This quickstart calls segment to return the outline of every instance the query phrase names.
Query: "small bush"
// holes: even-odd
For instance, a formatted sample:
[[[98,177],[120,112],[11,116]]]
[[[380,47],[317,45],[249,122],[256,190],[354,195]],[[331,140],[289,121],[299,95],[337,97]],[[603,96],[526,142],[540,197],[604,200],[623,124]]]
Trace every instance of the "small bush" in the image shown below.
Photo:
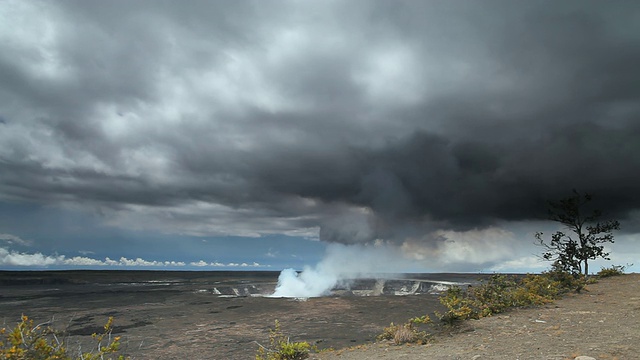
[[[395,332],[393,340],[396,345],[400,345],[402,344],[414,342],[414,334],[415,330],[412,327],[408,326],[398,326],[396,332]]]
[[[377,338],[378,341],[387,340],[393,341],[395,345],[400,345],[408,343],[413,343],[426,344],[429,340],[430,336],[427,332],[416,329],[413,321],[406,322],[408,323],[396,325],[392,323],[387,327],[385,327],[382,333]]]
[[[102,334],[93,334],[92,336],[97,345],[95,349],[89,352],[80,352],[77,357],[73,358],[69,355],[61,333],[51,328],[49,323],[34,325],[34,321],[23,315],[19,324],[14,328],[9,330],[5,328],[0,329],[0,358],[11,360],[63,360],[80,359],[84,360],[107,359],[113,359],[105,355],[117,355],[120,344],[120,337],[111,338],[113,318],[109,317]],[[126,358],[122,355],[118,355],[116,359],[122,360]]]
[[[474,318],[484,317],[503,312],[506,308],[515,306],[512,293],[517,284],[516,279],[505,275],[495,275],[490,277],[488,281],[476,287],[469,288],[469,294],[471,298],[471,302],[475,309],[472,313]]]
[[[412,323],[416,325],[421,324],[427,324],[432,323],[432,320],[428,314],[425,315],[420,317],[415,317],[408,320],[408,322]]]
[[[576,278],[571,274],[556,271],[535,275],[529,274],[522,278],[513,276],[499,275],[492,276],[486,281],[475,287],[469,287],[465,292],[459,287],[452,287],[438,299],[447,309],[446,313],[438,315],[443,322],[451,324],[468,319],[476,319],[501,313],[512,307],[521,307],[539,305],[553,301],[569,288],[580,288],[584,286],[584,281],[580,278]]]
[[[548,276],[540,275],[527,274],[521,281],[519,286],[514,290],[514,305],[517,306],[540,305],[547,303],[559,297],[561,292],[560,282]]]
[[[559,292],[560,294],[572,291],[579,292],[583,289],[587,282],[587,280],[585,276],[578,273],[573,273],[566,271],[561,270],[554,266],[551,271],[543,272],[541,275],[549,278],[559,283]]]
[[[259,344],[259,347],[256,354],[256,360],[300,360],[309,358],[309,353],[312,347],[307,341],[297,342],[290,342],[289,337],[282,334],[279,321],[276,319],[274,329],[269,329],[269,347],[266,347]]]
[[[448,323],[454,323],[461,320],[472,319],[476,319],[499,313],[510,307],[524,305],[528,296],[526,289],[517,290],[519,284],[516,278],[503,275],[494,275],[485,282],[475,287],[469,286],[466,292],[457,287],[450,288],[440,300],[441,303],[447,307],[448,311],[444,314],[440,315],[441,320]]]
[[[614,265],[612,267],[606,268],[603,267],[596,275],[600,278],[604,278],[608,277],[624,275],[625,274],[625,270],[628,266]]]
[[[439,301],[448,309],[446,313],[442,314],[437,314],[441,321],[451,324],[459,321],[468,319],[473,317],[474,311],[471,307],[475,307],[473,301],[463,291],[460,287],[455,286],[448,289],[444,294],[440,296]]]

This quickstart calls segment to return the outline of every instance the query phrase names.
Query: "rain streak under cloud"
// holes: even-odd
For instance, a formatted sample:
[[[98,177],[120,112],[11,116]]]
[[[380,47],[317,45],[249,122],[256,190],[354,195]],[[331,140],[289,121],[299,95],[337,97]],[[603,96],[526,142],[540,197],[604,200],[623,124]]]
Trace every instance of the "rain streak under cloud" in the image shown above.
[[[338,1],[316,2],[283,1],[185,2],[67,1],[63,2],[3,1],[0,5],[0,161],[0,200],[8,207],[24,204],[89,213],[103,226],[128,231],[199,237],[262,237],[276,235],[346,244],[388,244],[416,261],[430,260],[437,266],[499,266],[517,253],[518,244],[533,242],[528,225],[545,220],[545,201],[565,196],[574,188],[594,193],[599,206],[622,221],[625,238],[635,242],[640,228],[640,86],[640,5],[627,1],[539,1],[429,2]],[[52,240],[26,236],[7,220],[0,222],[3,244],[38,250],[38,245]],[[91,235],[82,246],[92,250]],[[10,240],[29,238],[29,245]]]

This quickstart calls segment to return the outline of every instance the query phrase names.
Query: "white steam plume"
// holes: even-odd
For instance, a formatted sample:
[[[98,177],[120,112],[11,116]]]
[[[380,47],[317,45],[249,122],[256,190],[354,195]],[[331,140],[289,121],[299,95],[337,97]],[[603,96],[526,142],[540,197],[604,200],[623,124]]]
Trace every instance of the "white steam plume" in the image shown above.
[[[327,295],[331,289],[341,282],[353,279],[367,277],[379,277],[391,273],[397,273],[410,271],[411,262],[402,256],[397,247],[385,245],[378,243],[374,245],[346,245],[333,243],[328,245],[324,258],[314,267],[305,267],[299,275],[294,269],[286,269],[281,272],[278,280],[278,284],[272,297],[296,297],[303,298]]]
[[[379,278],[387,274],[412,272],[457,271],[475,272],[497,268],[502,264],[507,264],[501,269],[513,269],[513,265],[508,261],[528,255],[530,248],[523,247],[512,231],[498,226],[485,229],[474,229],[467,231],[437,230],[418,238],[407,238],[401,243],[377,241],[373,244],[362,244],[346,245],[338,243],[328,243],[324,258],[314,267],[306,266],[299,275],[294,269],[285,269],[280,275],[273,297],[314,297],[327,295],[331,289],[342,282],[358,278],[373,277]]]

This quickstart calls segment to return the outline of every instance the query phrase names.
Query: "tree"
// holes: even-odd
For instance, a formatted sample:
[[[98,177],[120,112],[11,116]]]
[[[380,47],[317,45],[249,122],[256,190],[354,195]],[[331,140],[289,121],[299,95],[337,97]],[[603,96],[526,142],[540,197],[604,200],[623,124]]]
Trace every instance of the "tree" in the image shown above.
[[[563,224],[572,234],[558,231],[552,235],[549,242],[544,241],[542,232],[536,233],[537,243],[546,249],[542,256],[545,260],[553,261],[554,268],[576,274],[588,275],[589,270],[588,261],[598,258],[609,260],[609,253],[604,251],[604,243],[614,243],[613,230],[619,230],[619,222],[615,220],[596,221],[603,215],[600,210],[587,211],[586,206],[592,199],[592,195],[586,193],[582,195],[577,191],[573,189],[573,195],[557,202],[549,202],[549,219]]]

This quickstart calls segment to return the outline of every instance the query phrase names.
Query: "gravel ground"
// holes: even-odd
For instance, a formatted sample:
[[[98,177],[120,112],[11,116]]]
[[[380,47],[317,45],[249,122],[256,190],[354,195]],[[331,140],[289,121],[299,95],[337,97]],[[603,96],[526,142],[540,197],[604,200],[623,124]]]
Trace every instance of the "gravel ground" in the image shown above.
[[[455,333],[438,336],[431,344],[424,346],[394,346],[388,343],[380,343],[312,355],[311,359],[321,360],[400,359],[471,359],[475,360],[494,359],[545,359],[554,360],[573,359],[579,356],[590,356],[598,360],[607,359],[640,359],[640,274],[629,274],[624,276],[603,279],[580,294],[572,294],[545,307],[514,310],[502,315],[468,322]]]
[[[133,359],[253,359],[257,348],[256,342],[267,343],[268,330],[277,318],[281,322],[283,330],[295,340],[305,340],[324,348],[331,347],[341,349],[312,355],[311,359],[325,360],[384,359],[572,359],[579,355],[587,355],[599,359],[640,359],[640,274],[632,274],[602,280],[581,294],[573,294],[545,307],[516,310],[503,315],[468,322],[454,333],[438,335],[433,343],[426,346],[394,346],[388,343],[374,343],[375,336],[389,323],[406,321],[410,317],[432,312],[439,306],[436,296],[326,297],[302,301],[249,297],[221,298],[197,291],[203,286],[197,278],[187,285],[153,286],[56,284],[46,280],[44,285],[0,285],[0,320],[11,326],[24,312],[38,322],[54,318],[56,327],[70,332],[69,344],[91,343],[90,333],[100,330],[109,315],[115,317],[115,334],[123,336],[123,346]],[[139,281],[141,276],[159,276],[155,274],[130,274],[125,272],[117,276],[133,276],[132,281]],[[64,281],[72,280],[72,275],[82,280],[87,274],[64,274]],[[105,282],[112,282],[114,274],[108,273]],[[246,281],[268,281],[257,277]]]

